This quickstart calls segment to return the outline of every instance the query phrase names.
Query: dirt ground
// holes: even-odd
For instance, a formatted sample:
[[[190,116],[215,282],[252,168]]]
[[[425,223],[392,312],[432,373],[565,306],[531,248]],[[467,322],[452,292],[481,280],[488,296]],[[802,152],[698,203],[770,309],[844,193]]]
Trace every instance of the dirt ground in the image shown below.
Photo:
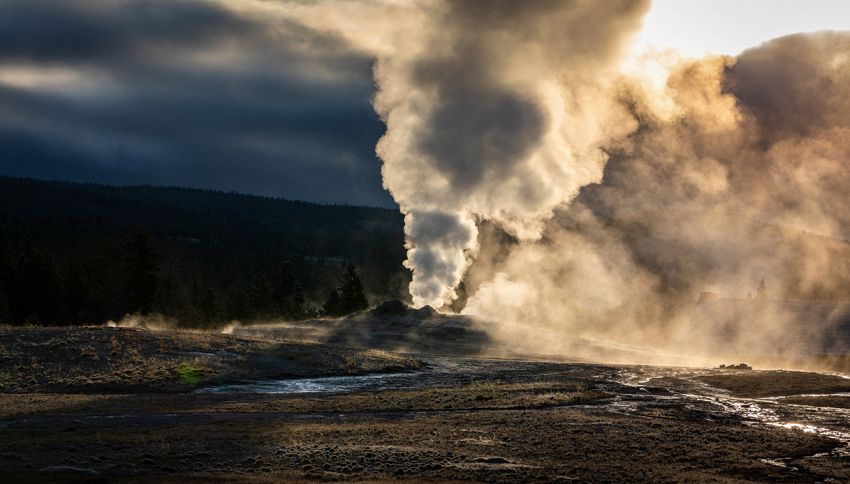
[[[421,481],[440,482],[677,481],[739,482],[756,481],[803,482],[850,480],[850,459],[843,436],[783,426],[779,400],[766,403],[743,399],[702,381],[704,376],[738,374],[703,370],[424,356],[403,372],[362,376],[281,380],[281,388],[308,388],[308,393],[255,393],[235,379],[214,381],[228,386],[185,387],[182,391],[138,391],[118,393],[87,386],[61,392],[38,386],[0,393],[0,482],[254,482],[355,480],[372,482]],[[764,405],[778,420],[765,422],[733,406]],[[747,378],[777,379],[777,372],[747,372]],[[843,409],[790,405],[822,414]],[[834,390],[830,380],[822,388],[809,383],[804,390]],[[275,346],[277,357],[286,361],[286,347]],[[386,361],[408,358],[385,354]],[[321,374],[332,374],[330,365]]]
[[[211,332],[174,330],[156,331],[133,328],[90,327],[86,328],[7,328],[0,328],[0,392],[85,392],[118,393],[185,392],[195,388],[224,382],[251,379],[353,374],[413,370],[422,366],[416,359],[378,350],[357,350],[333,345],[278,339],[239,337]]]

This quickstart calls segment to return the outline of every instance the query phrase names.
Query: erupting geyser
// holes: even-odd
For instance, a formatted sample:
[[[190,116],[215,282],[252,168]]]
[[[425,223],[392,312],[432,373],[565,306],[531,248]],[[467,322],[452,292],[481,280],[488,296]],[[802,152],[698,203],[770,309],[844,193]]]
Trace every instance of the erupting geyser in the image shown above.
[[[572,199],[582,185],[599,180],[607,158],[600,144],[629,132],[635,125],[624,108],[614,102],[615,67],[627,37],[637,29],[649,2],[478,1],[427,3],[429,15],[420,17],[403,47],[379,56],[375,74],[378,85],[375,107],[388,126],[377,148],[383,162],[384,183],[405,214],[409,267],[414,271],[411,292],[415,305],[445,306],[456,298],[455,290],[478,248],[476,220],[491,220],[521,240],[536,240],[555,207]]]
[[[320,4],[297,11],[302,21],[334,27],[353,44],[374,54],[377,90],[373,105],[388,127],[377,148],[385,184],[405,215],[407,266],[414,272],[410,291],[415,305],[458,309],[492,323],[493,335],[505,331],[516,345],[525,339],[535,351],[555,351],[567,337],[601,338],[656,348],[671,344],[680,354],[691,337],[682,330],[699,291],[711,290],[726,298],[744,297],[763,278],[767,278],[777,299],[850,299],[850,168],[850,33],[791,34],[733,56],[680,59],[673,53],[633,55],[628,48],[650,4],[643,1],[424,1],[416,2],[381,1],[357,6]],[[728,340],[730,351],[760,347],[790,349],[785,342],[762,343],[763,334],[783,334],[784,318],[778,315],[749,323]],[[797,338],[796,347],[809,344],[806,338]]]

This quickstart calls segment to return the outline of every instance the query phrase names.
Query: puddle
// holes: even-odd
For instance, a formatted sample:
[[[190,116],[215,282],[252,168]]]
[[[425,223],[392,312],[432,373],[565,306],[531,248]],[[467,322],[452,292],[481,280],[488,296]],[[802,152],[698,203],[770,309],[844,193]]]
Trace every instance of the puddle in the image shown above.
[[[270,380],[217,386],[196,390],[200,393],[249,393],[282,394],[325,393],[343,393],[364,391],[375,388],[385,389],[389,388],[398,389],[405,388],[405,383],[409,383],[417,374],[411,373],[403,374],[374,374],[366,375]]]

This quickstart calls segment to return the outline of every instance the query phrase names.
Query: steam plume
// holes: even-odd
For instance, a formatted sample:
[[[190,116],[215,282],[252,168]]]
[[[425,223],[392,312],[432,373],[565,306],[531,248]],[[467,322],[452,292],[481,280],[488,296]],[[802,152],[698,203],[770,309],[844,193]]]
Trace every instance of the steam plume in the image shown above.
[[[383,165],[384,183],[405,214],[408,255],[407,266],[413,270],[411,292],[415,304],[440,307],[456,299],[455,291],[477,247],[476,220],[492,220],[523,241],[537,239],[554,208],[575,196],[582,185],[599,180],[606,158],[600,144],[629,132],[634,126],[624,109],[610,102],[616,64],[627,36],[636,29],[648,3],[628,1],[603,2],[563,1],[511,2],[505,1],[454,1],[431,5],[432,12],[414,30],[414,45],[380,56],[375,72],[379,90],[374,105],[388,127],[377,148]]]
[[[611,155],[602,182],[586,185],[571,206],[562,208],[548,223],[542,241],[490,249],[482,247],[481,252],[508,251],[501,264],[477,263],[470,268],[467,279],[482,281],[471,292],[466,311],[490,320],[514,320],[558,330],[563,335],[584,335],[659,347],[695,344],[707,352],[712,341],[729,353],[796,355],[813,346],[830,328],[801,332],[786,312],[769,310],[742,315],[735,334],[718,327],[702,327],[682,333],[699,290],[713,290],[727,297],[745,297],[762,277],[768,278],[773,299],[847,299],[850,295],[848,230],[850,134],[848,33],[823,33],[782,37],[732,58],[717,57],[683,62],[670,72],[661,106],[633,79],[623,79],[621,101],[628,105],[640,127],[623,140],[611,139],[605,146]]]
[[[300,21],[333,28],[376,58],[374,107],[388,127],[376,150],[382,159],[384,183],[405,213],[409,268],[414,272],[410,290],[416,305],[450,306],[490,322],[490,330],[520,346],[529,335],[544,335],[524,343],[534,351],[561,351],[570,339],[588,338],[688,352],[686,342],[720,340],[730,351],[779,348],[791,353],[814,342],[789,329],[794,325],[782,311],[767,311],[745,322],[743,333],[730,334],[720,327],[688,328],[694,300],[704,289],[728,297],[744,297],[765,277],[773,299],[850,299],[850,190],[850,33],[797,34],[767,42],[737,56],[661,61],[667,81],[658,89],[645,72],[622,70],[623,53],[649,4],[631,1],[425,1],[413,3],[376,0],[356,8],[349,3],[321,3],[297,12]]]

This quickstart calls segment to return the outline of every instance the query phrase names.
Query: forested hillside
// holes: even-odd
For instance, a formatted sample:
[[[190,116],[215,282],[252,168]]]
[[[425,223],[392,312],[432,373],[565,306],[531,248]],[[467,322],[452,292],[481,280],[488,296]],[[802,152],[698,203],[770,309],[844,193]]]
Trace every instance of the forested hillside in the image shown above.
[[[409,276],[401,264],[404,258],[402,216],[394,210],[362,207],[323,205],[204,190],[147,186],[116,187],[0,177],[0,322],[23,323],[98,323],[134,312],[158,312],[179,318],[186,325],[204,325],[235,319],[247,320],[274,317],[295,318],[316,315],[332,297],[326,312],[339,313],[351,310],[340,302],[347,285],[362,283],[366,297],[373,303],[389,297],[404,297]]]

